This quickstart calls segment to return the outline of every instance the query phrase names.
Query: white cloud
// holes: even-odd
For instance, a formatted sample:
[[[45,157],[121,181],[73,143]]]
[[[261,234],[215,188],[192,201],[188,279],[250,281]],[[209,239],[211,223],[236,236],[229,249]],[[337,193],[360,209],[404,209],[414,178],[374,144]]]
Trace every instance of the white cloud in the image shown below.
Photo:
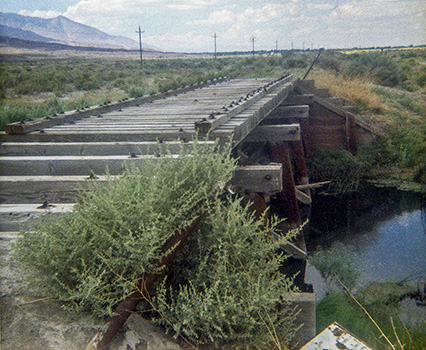
[[[176,0],[172,2],[174,3],[168,3],[167,1],[167,8],[172,9],[174,9],[183,11],[197,9],[202,8],[206,6],[208,6],[208,2],[201,0]]]
[[[203,35],[195,31],[191,31],[184,34],[166,34],[158,36],[148,36],[146,37],[149,42],[167,51],[204,51],[206,41],[210,42],[210,37]]]
[[[46,18],[53,18],[57,17],[61,15],[61,13],[56,11],[37,11],[39,10],[33,11],[23,10],[19,12],[20,15],[33,17]]]
[[[426,0],[250,0],[83,0],[70,7],[63,15],[81,23],[92,26],[113,35],[123,35],[137,40],[136,30],[140,24],[145,31],[144,40],[147,44],[158,46],[166,50],[193,51],[211,51],[213,44],[212,34],[216,32],[218,36],[218,50],[251,50],[250,37],[256,36],[256,49],[275,47],[275,40],[280,41],[280,48],[289,48],[292,41],[296,47],[302,47],[302,43],[334,47],[344,45],[351,46],[353,42],[360,46],[364,41],[367,45],[402,44],[397,40],[411,40],[407,44],[424,42],[426,29]],[[54,17],[61,14],[53,11],[22,11],[21,14],[43,17]]]

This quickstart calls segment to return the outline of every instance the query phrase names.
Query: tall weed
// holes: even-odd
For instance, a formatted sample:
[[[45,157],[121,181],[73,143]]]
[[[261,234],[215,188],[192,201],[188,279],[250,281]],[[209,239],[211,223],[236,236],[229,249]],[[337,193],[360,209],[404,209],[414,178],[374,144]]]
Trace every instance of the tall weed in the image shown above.
[[[328,88],[333,96],[340,97],[355,104],[363,109],[379,113],[387,108],[382,102],[379,95],[374,90],[372,86],[373,81],[369,78],[358,76],[347,76],[340,74],[336,74],[325,71],[313,73],[313,78],[315,81],[315,85],[320,88]]]

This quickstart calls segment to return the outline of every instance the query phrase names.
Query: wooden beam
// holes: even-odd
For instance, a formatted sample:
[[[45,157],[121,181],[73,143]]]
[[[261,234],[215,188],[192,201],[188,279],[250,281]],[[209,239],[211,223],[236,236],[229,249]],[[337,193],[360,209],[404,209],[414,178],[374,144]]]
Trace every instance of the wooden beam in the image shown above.
[[[357,154],[357,146],[356,127],[355,118],[348,114],[346,115],[345,132],[346,140],[347,144],[346,146],[347,150],[353,154]]]
[[[20,201],[27,202],[39,201],[41,198],[56,202],[59,199],[63,201],[71,202],[75,201],[76,195],[79,190],[89,189],[93,182],[101,183],[106,185],[108,180],[106,176],[97,175],[92,180],[87,172],[87,175],[61,175],[57,176],[43,175],[45,176],[24,175],[0,176],[0,188],[2,188],[2,192],[0,196],[0,200],[4,202],[12,202],[16,203]],[[280,164],[272,163],[268,165],[252,165],[240,167],[235,170],[231,184],[236,191],[241,191],[265,193],[271,194],[281,191],[283,187],[282,182],[282,168]],[[111,177],[111,179],[119,177]]]
[[[309,105],[300,105],[298,106],[279,106],[272,111],[264,121],[266,125],[277,120],[285,119],[304,118],[309,118]]]
[[[311,196],[307,194],[296,188],[295,192],[296,194],[296,196],[299,201],[304,204],[309,205],[312,203]]]
[[[301,135],[300,130],[299,124],[289,124],[287,125],[267,125],[257,126],[244,140],[244,142],[269,142],[274,143],[286,141],[295,141],[300,140]]]
[[[172,154],[178,154],[182,149],[186,150],[194,148],[192,141],[185,143],[176,141],[159,143],[155,141],[145,142],[140,142],[136,141],[132,142],[127,142],[120,141],[116,142],[5,142],[1,144],[0,151],[0,156],[32,156],[79,155],[83,156],[94,155],[100,156],[105,155],[129,155],[133,153],[137,155],[157,154],[161,154],[166,151]],[[197,144],[205,146],[214,146],[216,142],[199,140]]]
[[[307,257],[307,252],[302,249],[301,249],[295,244],[289,242],[284,245],[281,246],[285,253],[295,258],[296,259],[307,260],[308,256]]]
[[[282,168],[281,164],[276,164],[272,163],[268,165],[249,165],[237,168],[233,175],[231,182],[231,185],[238,191],[242,191],[262,193],[274,193],[282,191],[283,187],[282,178]]]
[[[308,173],[306,165],[304,152],[302,140],[290,143],[291,148],[293,157],[294,169],[294,180],[296,185],[304,185],[309,183]],[[296,193],[297,199],[301,202],[305,204],[310,205],[312,201],[311,199],[310,188],[302,190],[296,188]]]
[[[166,141],[175,141],[180,140],[183,142],[188,142],[192,141],[196,134],[193,130],[156,131],[140,132],[129,131],[125,132],[121,131],[117,132],[116,131],[100,132],[93,131],[81,132],[72,132],[60,131],[56,132],[48,129],[44,132],[37,132],[24,135],[20,134],[9,135],[0,133],[0,142],[55,142],[134,142],[138,142],[142,139],[146,142],[157,141],[161,142]]]
[[[287,99],[286,99],[282,102],[281,106],[285,106],[304,105],[312,105],[314,102],[314,95],[312,94],[301,94],[293,93],[289,95]]]
[[[302,185],[296,185],[296,189],[302,190],[309,189],[313,189],[318,188],[331,183],[331,181],[326,181],[322,182],[314,183]]]

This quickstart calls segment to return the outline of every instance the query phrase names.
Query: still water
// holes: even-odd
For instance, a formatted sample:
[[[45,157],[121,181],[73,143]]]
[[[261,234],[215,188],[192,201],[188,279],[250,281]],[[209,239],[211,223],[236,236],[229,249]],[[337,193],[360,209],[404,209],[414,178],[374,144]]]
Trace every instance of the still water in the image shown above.
[[[320,246],[326,249],[340,241],[346,247],[356,252],[358,266],[362,274],[360,284],[364,285],[374,281],[382,282],[386,281],[421,280],[426,281],[426,220],[425,197],[420,194],[367,186],[359,193],[338,197],[319,195],[315,196],[310,220],[312,229],[307,242],[309,251],[314,251]]]

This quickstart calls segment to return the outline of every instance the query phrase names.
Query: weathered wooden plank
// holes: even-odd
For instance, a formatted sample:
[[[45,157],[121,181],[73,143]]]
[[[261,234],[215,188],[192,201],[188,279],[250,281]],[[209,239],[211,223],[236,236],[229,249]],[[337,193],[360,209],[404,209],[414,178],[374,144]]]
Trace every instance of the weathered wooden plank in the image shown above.
[[[309,116],[309,105],[300,105],[298,106],[279,106],[272,111],[265,120],[283,119],[296,118],[308,118]]]
[[[233,175],[231,183],[234,188],[238,191],[242,191],[264,193],[274,193],[279,192],[283,189],[282,178],[282,165],[272,163],[268,165],[249,165],[237,168]]]
[[[143,133],[130,131],[124,132],[111,131],[104,133],[99,133],[92,131],[86,131],[82,130],[77,133],[64,131],[56,132],[45,129],[47,131],[31,133],[23,135],[0,135],[0,142],[18,142],[22,141],[29,142],[121,142],[127,141],[131,142],[150,141],[175,141],[180,140],[184,142],[189,142],[195,137],[196,133],[192,130],[160,131],[147,131]]]
[[[323,182],[313,183],[301,185],[296,185],[296,189],[302,190],[309,189],[313,189],[318,188],[331,183],[331,181],[325,181]]]
[[[300,140],[300,128],[299,124],[291,124],[287,125],[266,125],[258,126],[243,140],[246,142],[269,142],[273,143],[285,141],[295,141]]]
[[[121,132],[123,133],[128,132],[140,132],[138,133],[161,131],[177,132],[181,129],[188,131],[195,131],[192,123],[188,124],[164,125],[136,125],[138,124],[130,125],[113,125],[91,126],[84,127],[74,126],[60,126],[52,128],[51,131],[58,132],[64,131],[65,132],[96,132],[101,133],[116,132],[114,133]]]
[[[96,176],[96,179],[92,179],[88,176],[35,176],[31,175],[29,176],[0,176],[0,186],[1,190],[0,197],[1,202],[6,204],[11,203],[39,203],[46,200],[50,203],[72,203],[76,201],[79,191],[88,189],[94,181],[107,184],[107,177],[103,176]]]
[[[281,105],[284,106],[305,105],[312,105],[314,102],[314,95],[312,94],[301,94],[293,93],[288,96],[288,98],[283,101]]]
[[[73,204],[65,203],[59,203],[45,208],[47,209],[42,209],[44,203],[39,203],[37,204],[0,204],[0,231],[6,231],[10,232],[17,231],[26,230],[32,227],[36,220],[47,213],[59,215],[62,213],[67,212],[72,210]]]
[[[108,178],[113,179],[117,176],[109,176],[98,175],[94,178],[87,175],[24,175],[14,176],[0,176],[0,183],[1,193],[0,198],[2,202],[15,201],[12,203],[26,203],[39,202],[41,198],[50,202],[61,200],[67,202],[71,202],[75,201],[75,195],[81,190],[89,189],[94,182],[98,183],[107,184]],[[233,188],[237,191],[241,191],[267,193],[275,193],[282,190],[282,174],[281,165],[277,164],[271,164],[267,165],[252,165],[237,168],[233,176],[231,183]]]
[[[357,142],[356,127],[355,118],[353,117],[348,114],[346,117],[345,130],[346,138],[347,146],[346,144],[346,149],[353,154],[357,154]]]
[[[103,175],[107,172],[112,175],[121,174],[124,166],[136,166],[142,163],[148,159],[156,159],[156,156],[141,156],[134,158],[127,156],[120,155],[112,156],[62,156],[14,157],[0,157],[0,162],[2,166],[0,169],[0,176],[27,175],[89,175],[92,173]],[[172,159],[177,156],[172,155],[168,158]]]
[[[295,191],[297,200],[298,200],[302,203],[307,205],[311,204],[312,200],[310,195],[308,195],[300,190],[296,188],[296,190]]]
[[[157,142],[8,142],[0,144],[0,156],[39,156],[62,155],[78,155],[82,156],[87,155],[127,155],[134,154],[138,155],[143,154],[157,154],[161,151],[166,151],[175,154],[182,150],[190,149],[194,146],[192,142],[183,143],[176,141],[172,142],[165,142],[161,143]],[[209,147],[214,145],[214,141],[207,141],[199,140],[198,144]]]

